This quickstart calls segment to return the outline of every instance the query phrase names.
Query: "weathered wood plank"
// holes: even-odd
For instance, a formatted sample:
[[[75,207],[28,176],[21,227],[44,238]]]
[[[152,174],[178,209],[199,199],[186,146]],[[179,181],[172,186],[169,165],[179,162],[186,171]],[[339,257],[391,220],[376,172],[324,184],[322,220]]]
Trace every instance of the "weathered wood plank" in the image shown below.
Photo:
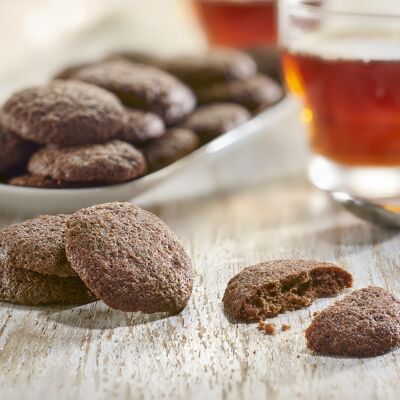
[[[284,257],[314,258],[344,264],[354,273],[356,288],[372,284],[382,285],[395,293],[400,294],[400,244],[398,234],[367,225],[344,213],[322,194],[313,190],[302,181],[274,183],[240,193],[153,208],[176,232],[193,258],[196,271],[195,289],[188,307],[178,316],[127,314],[109,309],[101,302],[73,309],[49,308],[32,309],[3,303],[0,307],[0,399],[100,399],[157,398],[194,399],[215,398],[282,399],[286,398],[313,399],[398,399],[400,391],[400,351],[373,359],[357,360],[313,356],[306,348],[303,331],[308,326],[313,312],[331,303],[332,299],[320,300],[307,309],[285,314],[272,320],[279,326],[287,322],[292,328],[273,337],[262,335],[254,325],[233,324],[226,319],[221,308],[221,298],[228,279],[245,266],[262,260]],[[11,222],[3,217],[2,224]]]

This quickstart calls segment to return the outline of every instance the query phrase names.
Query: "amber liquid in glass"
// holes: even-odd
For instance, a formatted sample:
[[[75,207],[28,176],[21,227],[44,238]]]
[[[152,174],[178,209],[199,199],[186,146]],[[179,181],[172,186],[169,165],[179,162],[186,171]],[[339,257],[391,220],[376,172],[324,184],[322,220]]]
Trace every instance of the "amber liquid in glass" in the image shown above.
[[[193,0],[210,44],[233,47],[250,47],[259,45],[276,44],[277,36],[276,9],[276,0],[244,0],[240,1],[230,0]]]
[[[370,59],[366,57],[357,58],[361,48],[368,46],[368,42],[362,40],[357,42],[353,53],[347,41],[346,59],[338,58],[320,56],[286,49],[283,53],[283,63],[286,81],[290,91],[301,97],[305,105],[302,114],[302,119],[310,125],[311,144],[314,152],[338,163],[356,166],[400,166],[400,54],[390,57],[391,48],[386,52],[377,42],[371,49],[382,53],[383,59]],[[347,59],[353,55],[355,59]],[[329,42],[323,44],[329,47]]]

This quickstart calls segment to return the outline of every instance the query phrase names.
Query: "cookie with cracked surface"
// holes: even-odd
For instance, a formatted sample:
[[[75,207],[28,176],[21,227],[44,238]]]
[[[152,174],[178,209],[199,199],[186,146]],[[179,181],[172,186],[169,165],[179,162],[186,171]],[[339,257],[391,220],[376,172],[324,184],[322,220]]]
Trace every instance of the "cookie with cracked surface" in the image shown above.
[[[198,136],[193,132],[189,130],[181,128],[172,128],[166,131],[165,135],[160,138],[150,141],[142,145],[140,149],[143,153],[147,162],[149,171],[155,171],[160,169],[169,165],[195,150],[199,145],[200,142]]]
[[[22,138],[41,144],[56,144],[64,146],[103,142],[115,136],[122,127],[122,123],[125,113],[124,108],[116,96],[99,87],[82,82],[56,80],[45,86],[30,88],[17,92],[8,99],[1,110],[1,119],[6,127]]]
[[[0,121],[0,172],[5,172],[14,167],[18,165],[27,161],[32,153],[37,149],[36,145],[28,141],[23,140],[16,135],[5,128]]]
[[[353,292],[322,311],[313,319],[305,334],[308,348],[319,354],[354,357],[372,357],[387,353],[400,345],[400,300],[382,288],[370,286]]]
[[[211,84],[231,81],[246,78],[255,74],[257,70],[256,62],[247,54],[237,50],[227,49],[214,49],[204,54],[179,56],[164,61],[163,68],[165,69],[193,88],[200,88]]]
[[[279,84],[266,76],[258,74],[246,79],[215,85],[201,89],[197,93],[200,103],[225,102],[231,102],[240,104],[252,112],[260,111],[269,107],[278,102],[283,96],[283,89]]]
[[[152,112],[160,116],[168,126],[178,123],[194,110],[196,101],[192,91],[185,85],[168,73],[154,67],[142,64],[131,63],[121,60],[100,63],[78,71],[73,78],[99,86],[117,95],[126,106]]]
[[[68,216],[64,215],[49,216],[43,215],[26,221],[21,223],[11,225],[0,230],[0,258],[4,267],[10,269],[16,268],[19,269],[31,270],[43,274],[53,275],[61,277],[76,276],[75,272],[71,267],[66,257],[64,237],[65,224]]]
[[[148,140],[160,137],[165,133],[165,127],[161,118],[155,114],[140,110],[126,108],[126,117],[124,120],[124,126],[117,136],[117,138],[131,143],[136,144],[148,141]]]
[[[0,258],[0,301],[10,302],[25,305],[42,305],[57,304],[70,305],[85,304],[96,300],[95,296],[89,291],[80,278],[76,277],[60,277],[51,275],[47,275],[36,272],[23,269],[5,267],[1,257]]]
[[[33,175],[48,177],[54,180],[64,182],[99,182],[116,183],[128,181],[143,175],[146,169],[146,163],[143,154],[130,144],[116,140],[103,144],[69,147],[48,147],[40,150],[32,156],[28,164],[28,171]]]
[[[185,307],[192,293],[193,275],[191,261],[174,233],[155,215],[129,203],[114,202],[95,206],[81,210],[72,215],[67,223],[66,236],[66,252],[72,267],[91,290],[110,307],[124,311],[141,311],[146,313],[165,312],[177,313]]]
[[[214,103],[216,104],[205,105],[198,108],[181,126],[194,132],[199,136],[201,143],[204,143],[236,127],[250,119],[250,113],[243,107],[239,105],[230,103]]]
[[[330,296],[339,293],[342,289],[352,286],[352,275],[343,268],[334,264],[316,261],[292,260],[274,260],[245,268],[230,280],[224,293],[223,302],[226,313],[234,319],[250,322],[254,322],[275,316],[286,311],[295,310],[310,305],[316,298]]]

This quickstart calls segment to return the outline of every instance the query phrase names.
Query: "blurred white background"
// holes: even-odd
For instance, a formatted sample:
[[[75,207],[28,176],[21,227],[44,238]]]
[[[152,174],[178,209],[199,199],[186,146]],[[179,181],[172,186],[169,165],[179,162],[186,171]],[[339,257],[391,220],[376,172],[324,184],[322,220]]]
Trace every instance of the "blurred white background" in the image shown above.
[[[187,51],[195,51],[206,45],[197,23],[188,0],[111,0],[0,0],[0,47],[2,51],[2,62],[0,66],[0,83],[2,90],[2,98],[17,87],[42,81],[66,64],[95,59],[113,50],[124,49],[139,49],[164,53]]]

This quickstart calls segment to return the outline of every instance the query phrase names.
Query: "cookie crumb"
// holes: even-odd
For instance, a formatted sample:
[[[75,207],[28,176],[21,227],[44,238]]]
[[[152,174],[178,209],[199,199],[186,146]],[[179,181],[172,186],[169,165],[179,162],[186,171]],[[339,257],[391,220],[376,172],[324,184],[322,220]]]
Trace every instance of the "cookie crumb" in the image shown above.
[[[284,332],[292,328],[291,327],[291,326],[287,324],[282,324],[281,329],[282,332]]]
[[[276,331],[275,325],[271,323],[267,323],[261,320],[259,322],[258,329],[264,333],[264,334],[272,336],[275,335]]]

